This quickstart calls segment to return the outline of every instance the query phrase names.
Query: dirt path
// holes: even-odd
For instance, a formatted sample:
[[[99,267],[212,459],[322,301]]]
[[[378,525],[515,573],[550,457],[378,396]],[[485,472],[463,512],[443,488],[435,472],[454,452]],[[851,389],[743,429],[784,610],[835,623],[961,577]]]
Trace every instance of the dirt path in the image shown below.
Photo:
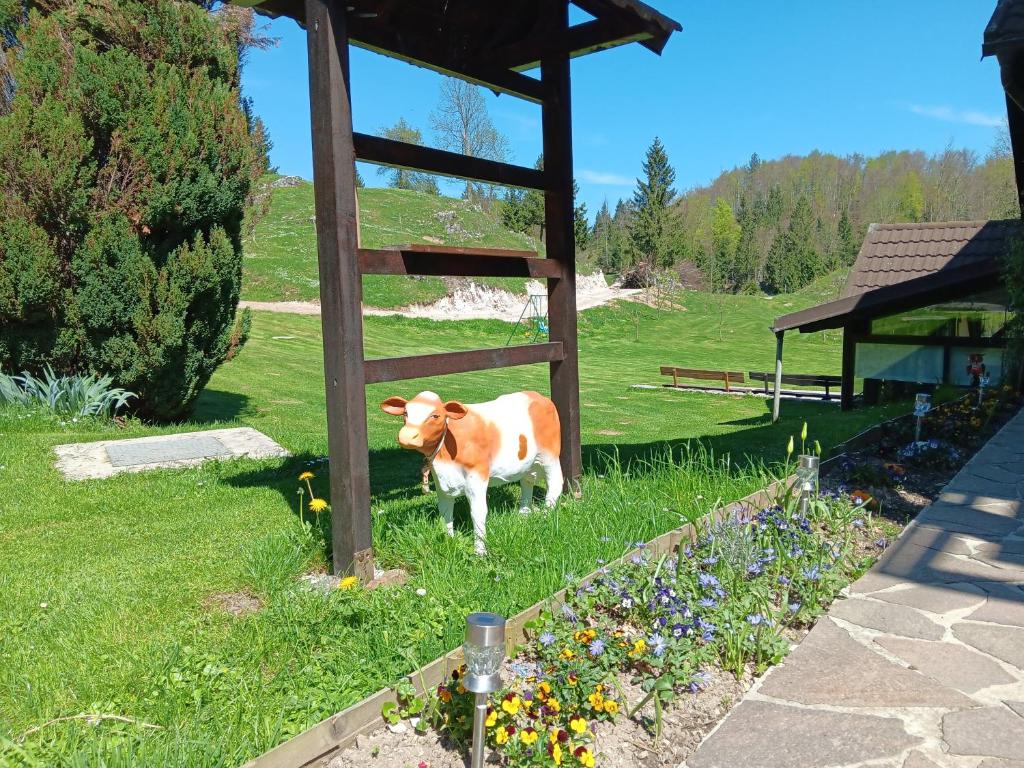
[[[407,317],[441,320],[495,319],[513,322],[519,319],[527,302],[527,296],[484,286],[474,283],[470,283],[456,289],[450,294],[430,304],[417,304],[398,309],[383,309],[363,306],[363,314],[378,316],[397,315]],[[601,273],[588,276],[580,276],[577,281],[577,309],[583,310],[603,305],[616,300],[633,298],[642,291],[609,287]],[[320,315],[319,302],[284,301],[280,302],[241,301],[240,307],[256,310],[307,315]],[[526,289],[532,294],[546,294],[541,283],[531,282]]]

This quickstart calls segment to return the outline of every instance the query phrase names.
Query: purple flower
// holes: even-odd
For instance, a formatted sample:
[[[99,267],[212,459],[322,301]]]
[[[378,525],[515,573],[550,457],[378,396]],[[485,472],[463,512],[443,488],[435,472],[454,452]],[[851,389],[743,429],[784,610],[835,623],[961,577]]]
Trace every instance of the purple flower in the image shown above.
[[[698,603],[699,606],[706,609],[712,609],[718,606],[718,603],[716,599],[709,597],[704,597],[699,600]]]
[[[747,568],[747,574],[751,576],[759,576],[762,572],[762,567],[761,563],[751,563]]]
[[[577,620],[577,616],[573,608],[568,604],[563,604],[561,608],[562,615],[571,622],[575,622]]]
[[[589,646],[588,649],[591,656],[596,657],[602,655],[605,649],[605,643],[599,638],[592,641]]]
[[[634,600],[630,597],[624,597],[621,603],[621,607],[627,610],[631,610],[634,605]]]
[[[855,528],[862,528],[865,524],[863,519],[859,518],[852,521],[852,526]]]
[[[778,583],[783,586],[788,586],[790,583],[790,579],[783,575],[778,576]]]
[[[652,649],[653,656],[660,657],[664,654],[667,647],[667,641],[661,634],[655,634],[648,637],[648,642]]]
[[[548,647],[555,643],[556,637],[550,632],[545,632],[540,635],[538,639],[542,646]]]
[[[690,692],[696,694],[705,688],[710,681],[710,677],[706,672],[699,671],[694,674],[688,687],[689,687]]]
[[[879,539],[879,540],[875,542],[875,546],[879,548],[885,548],[888,544],[887,539],[883,537]]]
[[[710,556],[702,559],[701,564],[708,567],[713,566],[717,563],[719,558],[716,556]]]
[[[810,581],[814,582],[819,580],[821,575],[820,570],[818,566],[813,566],[810,568],[802,569],[801,574],[802,572],[803,577]]]
[[[703,573],[703,572],[698,575],[698,582],[702,588],[716,588],[720,586],[718,579],[713,574]]]
[[[746,621],[753,626],[758,626],[764,624],[771,624],[770,619],[768,619],[759,613],[751,614],[746,617]]]
[[[631,563],[635,565],[643,565],[644,561],[640,555],[633,555],[630,559]]]
[[[789,612],[795,614],[800,610],[802,604],[799,602],[793,602],[788,604],[788,608]]]
[[[672,626],[672,636],[677,639],[682,637],[688,634],[690,628],[688,626],[678,623]]]

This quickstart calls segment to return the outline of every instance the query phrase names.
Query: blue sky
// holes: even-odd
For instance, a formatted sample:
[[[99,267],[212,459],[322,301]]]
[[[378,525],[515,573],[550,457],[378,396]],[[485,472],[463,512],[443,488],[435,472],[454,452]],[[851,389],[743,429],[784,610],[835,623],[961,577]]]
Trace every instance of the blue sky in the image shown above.
[[[722,171],[745,163],[754,151],[765,160],[818,149],[843,155],[857,152],[869,155],[888,149],[920,149],[935,153],[950,144],[986,154],[1006,113],[995,60],[980,61],[980,43],[995,0],[647,0],[683,25],[660,58],[636,44],[573,60],[574,170],[591,217],[603,200],[630,196],[645,150],[655,135],[662,137],[675,168],[679,190],[707,183]],[[243,77],[244,90],[269,128],[274,145],[271,160],[282,172],[312,178],[305,33],[289,20],[271,22],[268,33],[280,39],[277,48],[252,53]],[[429,144],[429,114],[436,105],[440,75],[355,48],[351,54],[355,130],[374,133],[402,117],[423,131]],[[511,97],[486,94],[494,123],[508,137],[513,161],[530,166],[541,150],[539,108]],[[360,168],[368,185],[382,184],[373,166]]]

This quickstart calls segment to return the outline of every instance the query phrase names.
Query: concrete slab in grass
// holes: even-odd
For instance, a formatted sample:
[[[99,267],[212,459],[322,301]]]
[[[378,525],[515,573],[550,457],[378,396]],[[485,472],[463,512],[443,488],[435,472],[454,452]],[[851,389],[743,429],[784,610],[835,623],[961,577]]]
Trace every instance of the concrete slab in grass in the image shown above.
[[[286,457],[291,454],[260,431],[246,427],[118,440],[71,444],[56,446],[57,468],[68,480],[102,479],[124,472],[136,472],[154,469],[196,466],[210,459],[250,458],[255,459]]]

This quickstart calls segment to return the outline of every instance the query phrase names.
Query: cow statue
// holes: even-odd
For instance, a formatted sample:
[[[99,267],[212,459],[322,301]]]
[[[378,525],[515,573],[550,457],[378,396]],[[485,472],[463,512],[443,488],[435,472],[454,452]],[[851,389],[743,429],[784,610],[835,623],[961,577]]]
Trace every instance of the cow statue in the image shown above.
[[[456,401],[445,402],[434,392],[424,391],[409,401],[397,396],[382,401],[383,412],[406,418],[397,438],[400,446],[423,454],[430,465],[438,495],[438,505],[450,535],[454,535],[453,514],[455,498],[464,494],[469,502],[474,529],[476,554],[486,554],[487,487],[519,481],[521,489],[520,513],[529,512],[538,475],[543,472],[546,488],[545,506],[554,507],[562,491],[563,479],[560,463],[560,425],[557,410],[551,400],[535,392],[527,391],[503,395],[489,402],[465,405]]]

